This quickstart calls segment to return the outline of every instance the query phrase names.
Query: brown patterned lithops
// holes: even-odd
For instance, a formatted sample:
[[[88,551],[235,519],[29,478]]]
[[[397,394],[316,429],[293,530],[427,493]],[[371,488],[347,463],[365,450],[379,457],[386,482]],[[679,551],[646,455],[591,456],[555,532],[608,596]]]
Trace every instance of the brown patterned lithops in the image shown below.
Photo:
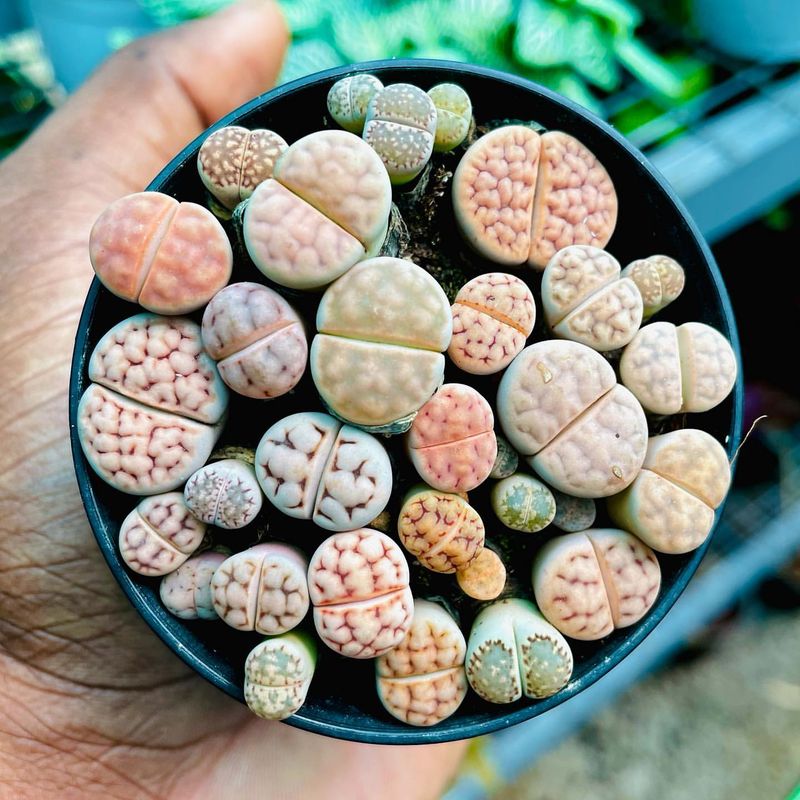
[[[215,571],[228,557],[221,552],[206,551],[198,555],[191,557],[176,570],[162,578],[159,591],[161,600],[167,610],[174,615],[182,619],[194,619],[213,620],[218,618],[212,602],[211,584]]]
[[[642,470],[629,488],[608,502],[609,513],[617,524],[634,533],[658,552],[677,554],[688,552],[700,546],[707,538],[714,524],[715,511],[723,502],[730,484],[730,467],[724,448],[708,433],[695,429],[682,429],[651,438]]]
[[[642,295],[644,309],[643,316],[645,320],[657,313],[678,297],[683,290],[685,283],[685,274],[683,269],[677,261],[665,255],[654,255],[646,258],[633,261],[622,270],[621,276],[632,279]]]
[[[470,98],[464,89],[457,84],[449,83],[442,83],[431,88],[428,93],[437,110],[437,121],[435,134],[434,149],[440,152],[446,152],[452,150],[464,141],[468,133],[472,118],[472,106]]]
[[[538,532],[546,527],[552,522],[556,512],[556,505],[552,492],[543,483],[528,475],[517,473],[500,481],[492,488],[491,497],[492,507],[498,519],[508,528],[528,533]]]
[[[330,114],[338,124],[346,130],[360,136],[363,131],[369,103],[376,93],[384,88],[382,82],[376,77],[369,74],[363,73],[343,78],[335,82],[329,91],[327,98],[327,107]]]
[[[413,622],[404,639],[393,649],[376,659],[376,680],[378,696],[385,709],[393,716],[413,726],[432,726],[451,716],[461,704],[467,692],[467,682],[464,667],[466,642],[455,620],[438,604],[415,598]]]
[[[559,631],[546,621],[532,603],[524,599],[513,598],[496,602],[484,608],[474,620],[467,647],[466,668],[468,681],[475,692],[486,701],[494,703],[512,703],[524,695],[535,700],[553,695],[567,684],[572,674],[573,660],[571,649]]]
[[[263,497],[253,467],[249,464],[237,459],[223,459],[203,466],[189,478],[184,488],[184,498],[187,506],[196,517],[208,524],[229,530],[242,528],[251,523],[261,509]]]

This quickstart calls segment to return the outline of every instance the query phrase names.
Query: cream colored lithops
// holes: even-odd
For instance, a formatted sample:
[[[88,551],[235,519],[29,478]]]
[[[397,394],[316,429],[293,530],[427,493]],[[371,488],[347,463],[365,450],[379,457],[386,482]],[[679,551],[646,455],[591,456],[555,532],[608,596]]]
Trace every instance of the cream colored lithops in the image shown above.
[[[531,602],[516,597],[496,602],[484,608],[477,616],[472,626],[467,646],[466,667],[467,678],[474,691],[483,699],[492,703],[511,703],[524,696],[534,699],[546,698],[561,690],[570,680],[573,668],[573,659],[570,647],[559,631],[546,621]]]
[[[534,298],[527,284],[518,277],[504,273],[488,273],[472,279],[459,290],[451,310],[453,318],[453,337],[447,352],[454,364],[466,372],[480,375],[494,373],[504,369],[523,348],[533,329],[536,316]]]
[[[590,498],[583,498],[570,496],[556,490],[552,491],[556,506],[556,512],[552,522],[554,526],[565,532],[577,532],[593,527],[596,517],[596,505],[594,500]]]
[[[410,725],[425,727],[434,725],[451,716],[462,703],[468,689],[464,666],[466,642],[455,620],[439,604],[415,598],[413,622],[404,639],[393,649],[376,659],[376,680],[378,696],[385,709],[394,717]]]
[[[332,413],[346,421],[375,432],[400,433],[408,430],[418,410],[442,384],[444,373],[444,352],[450,343],[452,327],[449,303],[442,289],[432,276],[410,261],[386,257],[363,261],[327,289],[318,308],[316,322],[318,333],[312,342],[310,362],[313,379],[322,400]]]
[[[327,98],[327,107],[330,114],[337,123],[346,130],[358,135],[362,134],[366,118],[368,105],[375,94],[383,88],[382,82],[376,77],[370,74],[362,73],[343,78],[335,82],[329,91]]]
[[[623,628],[635,624],[650,610],[658,595],[661,579],[660,567],[653,550],[627,531],[612,529],[589,529],[585,531],[556,537],[543,546],[533,565],[532,580],[537,604],[546,618],[565,635],[580,640],[595,640],[604,637],[616,628]]]
[[[500,481],[492,488],[491,497],[492,507],[497,517],[505,526],[514,530],[530,533],[538,532],[546,527],[553,521],[556,511],[556,504],[552,493],[546,485],[532,477],[521,473],[517,473]]]
[[[638,259],[632,262],[623,269],[621,275],[632,279],[641,293],[644,306],[643,317],[646,320],[664,308],[682,293],[685,283],[685,273],[683,267],[673,258],[663,255],[654,255],[643,259]]]
[[[498,417],[508,439],[547,484],[576,497],[598,498],[618,493],[633,481],[642,465],[647,447],[647,423],[643,409],[631,392],[617,383],[614,371],[607,360],[586,345],[568,341],[548,340],[529,346],[513,361],[501,380],[497,400]]]
[[[493,413],[487,401],[472,387],[462,384],[444,384],[429,401],[422,406],[406,436],[407,449],[412,463],[423,481],[434,488],[451,492],[468,492],[480,485],[488,476],[493,467],[497,453]]]
[[[434,144],[434,150],[441,152],[448,152],[462,143],[467,136],[472,118],[472,104],[468,94],[461,86],[451,83],[441,83],[431,88],[428,93],[437,110],[437,120]]]
[[[458,586],[466,595],[476,600],[485,601],[496,599],[502,592],[505,586],[507,574],[502,560],[496,552],[485,545],[473,561],[464,568],[456,572]]]
[[[166,609],[172,614],[182,619],[191,619],[214,620],[218,618],[212,600],[211,584],[215,571],[227,558],[226,554],[214,551],[207,551],[191,557],[175,570],[162,578],[159,589],[160,598]]]
[[[401,643],[412,623],[414,603],[409,584],[408,565],[400,547],[388,536],[375,530],[364,528],[357,530],[334,534],[320,545],[311,557],[308,572],[308,583],[317,634],[327,646],[342,655],[355,658],[372,658],[384,654]]]
[[[249,464],[237,459],[223,459],[206,465],[195,472],[188,480],[184,488],[184,498],[187,506],[196,517],[204,522],[227,530],[240,529],[251,523],[261,509],[263,498],[253,467]]]
[[[216,613],[225,623],[239,630],[275,635],[291,630],[301,622],[310,607],[306,573],[307,561],[299,550],[284,544],[264,543],[232,555],[216,569],[211,585],[213,602]]]
[[[619,495],[609,499],[608,509],[613,521],[632,532],[657,551],[672,554],[686,553],[700,546],[708,537],[714,523],[716,509],[722,504],[730,485],[730,467],[725,449],[709,434],[698,429],[682,429],[651,438],[642,470],[631,486]]]
[[[737,378],[737,361],[731,345],[725,337],[712,327],[698,322],[690,322],[677,326],[668,322],[654,322],[642,328],[623,353],[620,363],[620,376],[622,381],[634,394],[646,410],[656,414],[695,413],[707,411],[718,405],[730,394]]]
[[[387,453],[379,441],[367,433],[320,412],[301,412],[278,421],[265,432],[255,453],[256,476],[268,500],[282,512],[292,517],[311,520],[326,530],[352,530],[366,525],[383,511],[390,498],[393,480],[391,466]]]
[[[496,435],[497,447],[497,454],[494,464],[490,473],[490,477],[497,480],[509,477],[517,471],[519,463],[519,456],[505,437]]]
[[[249,654],[245,662],[244,683],[244,696],[249,709],[259,717],[270,720],[282,720],[297,712],[303,705],[314,674],[316,662],[316,647],[310,637],[296,633],[289,633],[267,639],[256,646]]]

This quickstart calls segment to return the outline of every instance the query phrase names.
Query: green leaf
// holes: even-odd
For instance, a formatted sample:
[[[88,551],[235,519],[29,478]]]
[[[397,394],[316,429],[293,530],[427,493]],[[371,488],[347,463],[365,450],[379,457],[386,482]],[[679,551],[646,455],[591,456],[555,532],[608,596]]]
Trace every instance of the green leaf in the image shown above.
[[[339,5],[332,17],[332,43],[349,61],[364,61],[400,56],[404,34],[402,20],[392,12],[379,14],[372,13],[364,3],[358,1]]]
[[[577,6],[605,20],[615,33],[626,32],[632,33],[642,22],[642,15],[640,10],[627,0],[574,0]]]
[[[330,16],[329,3],[318,0],[280,0],[280,6],[290,30],[294,36],[306,37],[311,32],[317,30],[328,22]]]
[[[337,66],[344,63],[344,59],[333,47],[325,42],[317,40],[310,40],[294,43],[290,48],[282,69],[279,83],[284,83],[318,71]]]
[[[659,56],[642,42],[636,39],[627,37],[618,37],[613,40],[614,49],[619,60],[639,81],[655,92],[672,100],[679,100],[685,95],[686,85],[678,69],[673,68],[667,61]]]
[[[591,92],[583,80],[572,72],[568,70],[557,70],[550,80],[549,87],[593,112],[599,116],[603,116],[603,110],[599,101]]]
[[[523,63],[535,67],[551,67],[566,64],[571,60],[574,38],[571,26],[572,17],[569,12],[542,0],[524,0],[519,13],[514,41],[514,53],[517,59]]]
[[[138,0],[139,4],[150,17],[160,26],[170,26],[179,24],[185,21],[209,15],[230,4],[233,0]]]
[[[608,92],[614,91],[620,85],[620,71],[611,44],[610,37],[602,29],[599,23],[589,15],[583,15],[573,23],[573,33],[575,41],[574,53],[570,62],[582,76],[591,83]]]

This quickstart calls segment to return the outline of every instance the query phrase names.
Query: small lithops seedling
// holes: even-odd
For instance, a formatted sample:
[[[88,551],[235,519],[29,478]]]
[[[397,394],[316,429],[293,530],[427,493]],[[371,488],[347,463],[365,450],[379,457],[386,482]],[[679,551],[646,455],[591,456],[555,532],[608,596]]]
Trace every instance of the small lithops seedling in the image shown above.
[[[464,141],[468,133],[472,118],[472,104],[468,94],[463,88],[456,84],[450,83],[442,83],[431,88],[428,93],[436,108],[437,118],[434,145],[435,151],[444,152],[452,150]]]
[[[619,492],[631,483],[639,472],[646,452],[648,431],[644,411],[632,393],[617,383],[614,371],[606,359],[590,348],[576,342],[549,340],[530,345],[512,363],[501,380],[497,401],[498,416],[504,431],[512,444],[547,483],[565,493],[580,497],[604,497]]]
[[[225,209],[231,210],[240,202],[248,198],[259,184],[272,176],[275,163],[278,157],[288,146],[285,140],[274,131],[263,129],[249,130],[239,126],[228,126],[216,130],[206,138],[198,153],[198,172],[203,183],[208,190]]]
[[[492,489],[491,497],[492,507],[499,520],[508,528],[529,533],[537,532],[548,526],[553,521],[556,511],[556,505],[552,492],[543,483],[528,475],[517,473],[498,482]]]
[[[620,277],[621,270],[618,261],[603,249],[585,245],[574,245],[558,251],[549,261],[542,277],[542,302],[546,320],[555,336],[583,343],[599,351],[608,351],[625,346],[636,334],[642,321],[643,301],[639,290],[632,279]]]
[[[183,314],[199,308],[227,283],[230,277],[233,260],[231,247],[225,231],[211,212],[199,205],[189,202],[179,202],[170,196],[156,192],[143,192],[126,196],[112,203],[101,215],[92,228],[89,245],[91,262],[99,280],[114,294],[154,312],[164,314]]]
[[[473,374],[491,374],[504,369],[523,348],[533,329],[536,313],[533,295],[525,282],[515,276],[504,273],[488,273],[472,279],[459,290],[452,307],[453,325],[453,337],[447,352],[451,359],[460,369]]]
[[[408,565],[400,548],[389,536],[371,529],[363,528],[358,530],[334,534],[320,545],[311,558],[308,573],[308,583],[317,633],[326,645],[342,655],[355,658],[374,658],[394,648],[403,640],[412,623],[414,603],[409,584]]]
[[[557,537],[546,543],[538,555],[533,567],[532,580],[537,604],[546,618],[565,635],[579,640],[595,640],[604,637],[616,628],[624,628],[636,623],[650,610],[659,592],[661,577],[659,564],[652,550],[629,532],[613,529],[591,529]]]
[[[524,695],[535,700],[545,698],[556,693],[568,683],[572,675],[573,661],[571,649],[562,635],[543,618],[532,602],[523,599],[513,598],[496,602],[484,608],[474,620],[467,647],[466,672],[471,687],[483,699],[493,703],[512,703]]]
[[[376,659],[376,680],[378,696],[385,709],[393,716],[402,721],[414,726],[432,726],[451,716],[461,704],[467,692],[467,682],[464,667],[466,642],[455,620],[439,604],[415,598],[413,622],[404,639],[393,649]]]
[[[375,438],[326,414],[315,412],[303,412],[281,419],[268,429],[259,443],[255,457],[256,476],[267,498],[282,512],[293,517],[312,520],[326,530],[352,530],[368,524],[382,512],[389,500],[393,482],[391,465],[385,449]]]
[[[506,583],[506,569],[500,556],[493,550],[485,546],[471,563],[463,569],[457,571],[456,576],[459,587],[466,595],[476,600],[487,601],[495,599],[502,593]]]
[[[360,136],[364,128],[369,103],[375,95],[384,88],[382,82],[376,77],[370,74],[363,73],[343,78],[335,82],[329,91],[327,98],[327,107],[330,114],[337,123],[346,130]]]
[[[276,292],[260,284],[245,282],[229,285],[216,295],[207,306],[202,320],[202,335],[204,346],[212,358],[218,361],[219,374],[228,386],[239,394],[260,399],[270,399],[284,394],[292,389],[301,378],[306,367],[308,348],[302,321],[292,307]]]
[[[497,455],[489,477],[498,480],[511,476],[517,471],[519,463],[519,456],[508,441],[503,436],[496,435],[497,447]]]
[[[692,413],[703,412],[715,407],[729,395],[736,381],[737,363],[732,347],[725,337],[713,328],[702,323],[690,322],[677,326],[668,322],[655,322],[644,327],[624,350],[620,363],[620,380],[631,390],[646,410],[658,414]]]
[[[228,558],[223,552],[205,551],[199,555],[193,556],[174,571],[162,578],[159,590],[161,601],[169,612],[182,619],[194,619],[213,620],[218,618],[212,600],[211,584],[215,571]]]
[[[611,517],[617,524],[634,533],[656,551],[673,554],[686,553],[700,546],[707,538],[713,526],[716,509],[722,504],[731,482],[730,468],[724,448],[708,433],[695,429],[682,429],[651,438],[642,470],[631,486],[618,496],[609,499],[608,507]]]
[[[487,401],[472,387],[456,383],[443,385],[419,411],[407,435],[406,440],[411,461],[421,478],[433,488],[451,492],[468,492],[486,480],[494,464],[497,453],[493,413]]]
[[[551,131],[541,135],[527,126],[513,125],[492,130],[474,143],[461,160],[453,178],[453,200],[456,219],[466,240],[482,255],[497,263],[510,265],[527,263],[541,271],[557,251],[574,243],[604,247],[614,231],[617,217],[617,196],[608,173],[593,154],[577,139],[561,131]]]
[[[196,517],[208,524],[229,530],[242,528],[251,523],[262,507],[262,494],[252,466],[238,459],[223,459],[203,466],[189,478],[184,488],[184,498],[187,506]]]
[[[635,260],[623,269],[621,275],[633,280],[642,295],[644,309],[642,317],[646,320],[664,308],[682,293],[685,283],[685,274],[681,265],[670,257],[663,255],[655,255],[642,259]]]
[[[398,520],[398,532],[401,543],[424,567],[436,572],[451,573],[468,566],[477,556],[483,547],[485,535],[484,525],[477,511],[460,495],[447,493],[422,485],[411,490],[405,499]]]
[[[186,561],[202,542],[206,531],[206,525],[195,517],[188,509],[180,492],[171,492],[143,499],[122,523],[119,535],[120,554],[127,565],[137,573],[150,576],[161,576],[173,571]]]
[[[552,522],[554,526],[565,532],[578,532],[593,527],[596,517],[596,505],[594,499],[574,497],[553,489],[553,495],[556,505],[556,512]]]
[[[256,646],[249,654],[245,662],[244,691],[245,700],[251,711],[261,718],[272,720],[282,720],[297,712],[303,705],[314,674],[316,662],[316,647],[310,637],[296,633],[288,633],[265,640]]]
[[[450,343],[452,322],[448,300],[442,289],[432,276],[412,262],[395,258],[382,257],[363,261],[327,289],[319,306],[316,321],[318,332],[312,343],[310,359],[313,379],[323,401],[332,413],[346,421],[376,432],[399,433],[407,431],[418,410],[442,383],[444,372],[444,352]]]
[[[419,88],[410,84],[398,83],[387,86],[375,94],[369,104],[362,137],[379,155],[393,184],[404,184],[416,177],[427,164],[433,151],[434,139],[437,128],[437,110],[432,99]]]

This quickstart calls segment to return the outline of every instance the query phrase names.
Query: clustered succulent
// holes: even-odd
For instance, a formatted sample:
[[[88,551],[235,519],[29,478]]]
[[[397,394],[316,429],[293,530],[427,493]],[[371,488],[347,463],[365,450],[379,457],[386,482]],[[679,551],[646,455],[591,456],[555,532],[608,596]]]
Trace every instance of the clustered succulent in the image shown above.
[[[88,364],[89,384],[78,406],[77,429],[88,464],[110,487],[140,498],[118,530],[120,557],[134,573],[160,580],[160,598],[167,611],[185,620],[215,620],[257,638],[242,667],[245,701],[258,716],[281,720],[302,708],[317,665],[316,639],[326,645],[323,658],[375,659],[376,692],[387,713],[410,725],[431,726],[454,714],[471,689],[490,704],[549,697],[570,683],[574,662],[569,640],[596,640],[639,621],[653,607],[662,581],[657,553],[685,553],[704,543],[731,482],[726,451],[709,433],[677,424],[658,436],[664,415],[707,412],[725,399],[736,381],[737,362],[731,346],[719,332],[701,323],[646,322],[679,296],[686,280],[682,267],[667,255],[646,256],[623,267],[606,248],[615,229],[618,202],[611,178],[596,156],[571,134],[522,124],[503,125],[478,136],[468,93],[452,83],[423,89],[358,73],[333,83],[326,99],[330,126],[289,143],[272,130],[215,129],[198,149],[198,173],[211,210],[154,192],[136,193],[112,203],[92,229],[89,254],[98,277],[111,292],[148,310],[120,322],[99,339]],[[476,272],[447,295],[425,264],[400,257],[389,228],[404,225],[391,188],[425,175],[404,195],[424,194],[431,158],[448,176],[456,225]],[[252,434],[214,451],[227,417],[233,391],[237,424]],[[539,302],[547,330],[532,344]],[[498,268],[525,267],[519,274],[479,269],[486,259]],[[294,414],[271,411],[291,394]],[[446,599],[429,589],[435,579],[452,590]],[[204,309],[201,322],[182,315]]]

